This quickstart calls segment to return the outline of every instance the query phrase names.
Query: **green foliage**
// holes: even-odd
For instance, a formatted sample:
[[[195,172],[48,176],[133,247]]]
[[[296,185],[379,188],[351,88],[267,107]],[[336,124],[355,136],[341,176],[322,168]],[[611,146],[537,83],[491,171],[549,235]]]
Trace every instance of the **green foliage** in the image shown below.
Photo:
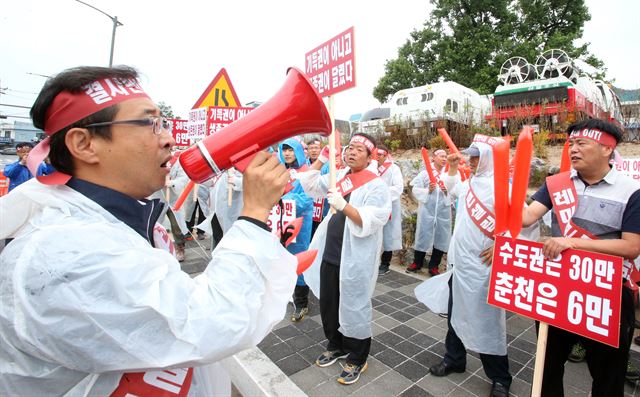
[[[428,142],[428,147],[430,150],[441,149],[447,149],[447,146],[444,140],[440,135],[438,135],[431,138]]]
[[[393,140],[389,139],[385,141],[386,145],[392,153],[393,152],[397,151],[400,148],[401,142],[400,140],[396,139]]]
[[[176,118],[174,115],[173,111],[171,106],[161,101],[156,104],[160,110],[162,116],[166,118]]]
[[[603,63],[587,51],[587,44],[577,47],[572,43],[581,37],[584,23],[590,19],[587,7],[582,0],[430,0],[435,7],[422,30],[414,30],[404,45],[399,48],[397,58],[386,62],[384,74],[373,91],[373,96],[381,102],[386,102],[397,90],[429,84],[442,79],[457,82],[482,94],[493,93],[498,84],[497,77],[502,63],[512,56],[521,56],[533,63],[539,54],[548,49],[557,48],[564,50],[573,58],[580,58],[596,67],[602,67]]]

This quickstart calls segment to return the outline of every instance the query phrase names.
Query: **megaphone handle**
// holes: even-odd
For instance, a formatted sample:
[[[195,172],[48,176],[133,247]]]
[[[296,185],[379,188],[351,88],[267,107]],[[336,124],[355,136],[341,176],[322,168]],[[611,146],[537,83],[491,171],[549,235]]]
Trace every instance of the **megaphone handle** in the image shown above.
[[[244,173],[244,171],[257,152],[260,151],[258,144],[253,144],[253,145],[236,154],[229,159],[231,163],[239,172]]]

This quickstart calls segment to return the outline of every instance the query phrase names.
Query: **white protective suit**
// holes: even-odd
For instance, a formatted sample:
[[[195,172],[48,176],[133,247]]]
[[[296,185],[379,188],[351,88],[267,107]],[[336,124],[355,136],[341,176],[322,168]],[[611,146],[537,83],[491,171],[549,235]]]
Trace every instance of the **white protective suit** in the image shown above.
[[[403,189],[404,182],[400,168],[394,163],[381,175],[381,179],[386,183],[389,188],[392,210],[391,218],[383,228],[383,251],[393,251],[402,249],[402,217],[400,199]]]
[[[211,191],[211,195],[210,200],[213,205],[212,209],[212,213],[207,219],[205,224],[209,225],[214,212],[222,229],[225,234],[239,216],[243,207],[243,198],[242,193],[243,175],[234,168],[223,173],[215,184]],[[228,205],[229,177],[229,173],[232,173],[232,199],[231,206]]]
[[[459,199],[454,231],[448,253],[448,262],[450,271],[427,280],[417,287],[415,291],[416,297],[434,312],[446,313],[449,291],[447,284],[449,277],[453,277],[452,283],[453,299],[451,318],[451,325],[467,349],[480,353],[498,355],[507,355],[506,334],[506,319],[504,310],[488,304],[487,300],[491,268],[482,262],[479,253],[493,245],[493,240],[487,237],[474,223],[467,211],[464,200],[471,185],[477,197],[489,211],[494,212],[494,185],[492,149],[488,144],[475,142],[480,151],[480,157],[475,175],[461,184],[459,175],[453,176],[446,175],[443,179],[446,187],[453,200]],[[537,231],[537,224],[529,230],[534,236]]]
[[[208,181],[196,186],[185,200],[180,210],[174,212],[176,219],[181,230],[185,234],[190,233],[186,224],[187,220],[193,212],[195,207],[194,191],[197,190],[196,194],[197,200],[203,213],[206,217],[210,216],[209,205],[209,189],[212,183]],[[169,202],[173,208],[177,200],[187,186],[189,179],[182,167],[179,161],[176,161],[172,167],[169,176],[171,183],[169,191]]]
[[[448,251],[451,238],[451,202],[449,194],[445,194],[437,184],[433,192],[429,193],[429,179],[427,171],[423,170],[410,182],[413,194],[419,202],[414,247],[415,251],[431,252],[433,247],[444,252]],[[431,165],[435,170],[435,165]],[[440,177],[445,177],[441,173]]]
[[[203,273],[194,278],[181,271],[179,263],[169,252],[151,247],[148,241],[96,203],[67,186],[45,186],[33,179],[0,199],[0,238],[15,238],[0,255],[0,396],[109,396],[118,383],[123,373],[168,368],[195,367],[194,377],[189,396],[210,396],[215,394],[210,376],[210,364],[257,344],[283,317],[296,280],[296,261],[271,233],[245,220],[237,221],[212,254],[211,261]]]
[[[347,217],[345,221],[344,236],[341,254],[340,279],[339,331],[346,336],[359,339],[365,339],[372,336],[371,326],[372,314],[371,298],[376,284],[382,244],[382,230],[388,219],[391,212],[391,202],[388,187],[380,178],[376,178],[351,192],[349,203],[358,210],[363,222],[362,227],[358,226]],[[325,247],[328,223],[332,215],[330,211],[317,229],[309,248],[319,250],[316,260],[304,274],[305,279],[315,296],[319,298],[320,286],[320,269]],[[305,192],[313,198],[325,197],[329,187],[329,175],[320,175],[320,171],[313,170],[296,174]],[[349,168],[338,170],[336,178],[338,182],[348,172]]]

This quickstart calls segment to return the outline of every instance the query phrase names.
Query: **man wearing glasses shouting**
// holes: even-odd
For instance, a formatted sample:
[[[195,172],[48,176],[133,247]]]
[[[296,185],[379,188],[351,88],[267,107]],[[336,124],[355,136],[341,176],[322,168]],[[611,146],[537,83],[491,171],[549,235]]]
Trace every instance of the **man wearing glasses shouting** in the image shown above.
[[[28,181],[0,200],[0,238],[14,238],[0,255],[0,301],[0,395],[100,395],[105,396],[160,395],[170,389],[177,395],[217,395],[229,393],[229,382],[212,380],[210,364],[258,343],[284,315],[296,278],[296,261],[265,226],[269,211],[280,197],[290,176],[276,158],[259,152],[244,172],[244,211],[217,247],[205,272],[193,279],[181,270],[178,262],[168,251],[156,247],[171,247],[166,231],[156,224],[163,204],[145,198],[164,186],[174,141],[159,110],[138,84],[136,71],[130,68],[80,67],[64,71],[46,82],[30,112],[35,126],[44,130],[48,137],[32,150],[27,165],[35,168],[47,154],[58,172]]]

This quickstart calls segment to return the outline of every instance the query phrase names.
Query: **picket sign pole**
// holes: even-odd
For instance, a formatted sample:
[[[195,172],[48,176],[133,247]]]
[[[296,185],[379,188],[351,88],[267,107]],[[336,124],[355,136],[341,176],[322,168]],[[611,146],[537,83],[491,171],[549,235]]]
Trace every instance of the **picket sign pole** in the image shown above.
[[[544,366],[547,342],[548,330],[548,324],[545,322],[540,322],[538,331],[536,355],[531,397],[541,397],[541,391],[542,381],[544,370]]]
[[[329,137],[329,166],[330,164],[329,173],[329,186],[332,190],[336,188],[336,155],[335,134],[334,107],[333,94],[327,97],[328,101],[327,106],[329,114],[331,121],[331,133]],[[336,214],[336,210],[333,207],[329,207],[332,214]]]

